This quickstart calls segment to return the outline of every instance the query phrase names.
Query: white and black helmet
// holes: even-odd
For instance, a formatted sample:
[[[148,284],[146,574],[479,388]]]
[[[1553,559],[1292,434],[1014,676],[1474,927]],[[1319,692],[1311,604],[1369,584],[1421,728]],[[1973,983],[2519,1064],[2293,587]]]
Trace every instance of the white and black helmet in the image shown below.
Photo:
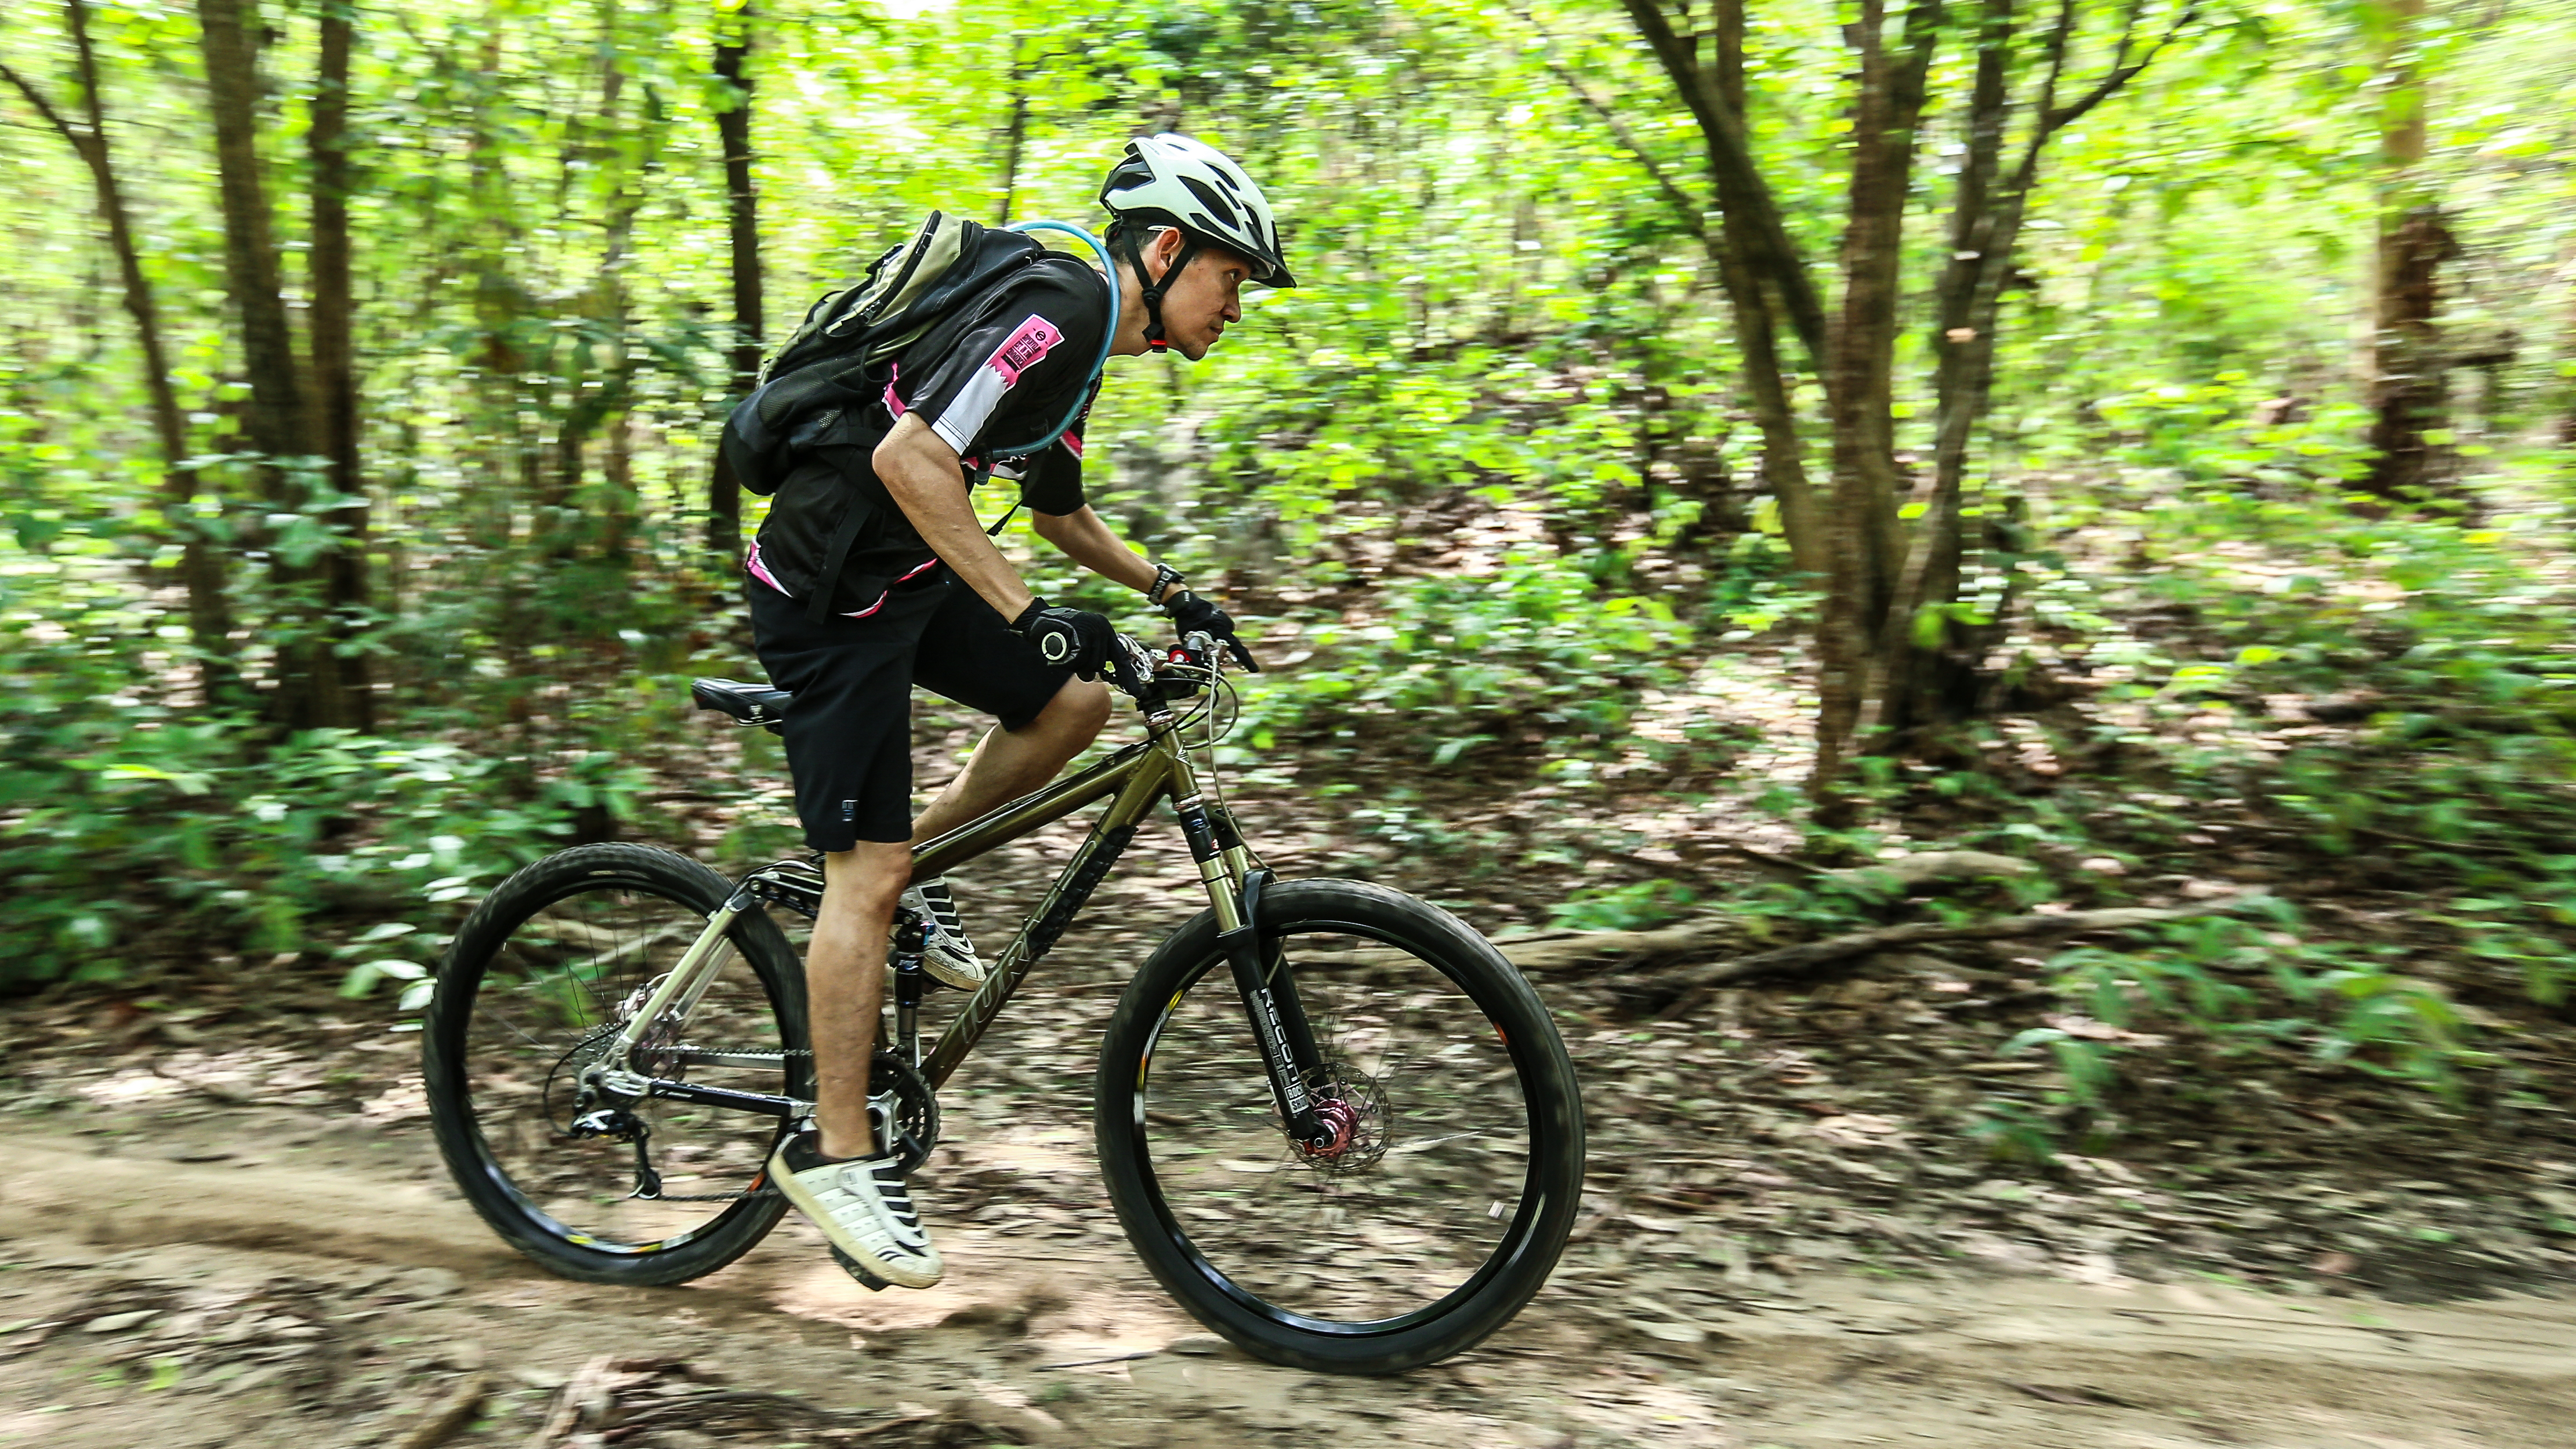
[[[1262,191],[1227,156],[1200,141],[1170,132],[1132,139],[1100,191],[1100,203],[1117,218],[1144,226],[1173,225],[1192,241],[1220,246],[1243,256],[1260,269],[1250,280],[1274,288],[1296,285],[1286,266],[1276,223]]]

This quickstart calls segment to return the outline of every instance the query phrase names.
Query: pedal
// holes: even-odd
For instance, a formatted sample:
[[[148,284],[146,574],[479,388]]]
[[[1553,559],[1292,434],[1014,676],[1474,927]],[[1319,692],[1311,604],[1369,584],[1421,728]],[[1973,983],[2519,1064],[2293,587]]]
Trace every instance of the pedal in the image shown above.
[[[871,1291],[883,1291],[892,1286],[886,1281],[876,1276],[843,1250],[835,1245],[830,1248],[832,1257],[852,1279]]]

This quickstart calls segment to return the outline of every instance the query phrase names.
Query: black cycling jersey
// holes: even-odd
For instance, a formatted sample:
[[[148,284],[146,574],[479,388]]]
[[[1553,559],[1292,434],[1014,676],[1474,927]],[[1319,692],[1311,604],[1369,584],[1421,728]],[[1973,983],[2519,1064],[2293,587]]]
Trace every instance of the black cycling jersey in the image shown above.
[[[745,563],[754,578],[792,597],[807,598],[826,573],[837,572],[828,611],[859,616],[878,608],[891,584],[932,570],[938,561],[873,471],[871,452],[902,415],[917,412],[972,470],[1017,483],[1023,504],[1057,517],[1084,507],[1081,479],[1082,430],[1096,383],[1092,373],[1109,320],[1107,281],[1073,258],[1050,254],[933,329],[899,358],[881,396],[864,407],[826,415],[805,426],[797,440],[805,457],[781,485]],[[1046,436],[1079,400],[1083,413],[1056,443],[1030,456],[1015,450]],[[839,568],[831,569],[835,542],[844,543]]]

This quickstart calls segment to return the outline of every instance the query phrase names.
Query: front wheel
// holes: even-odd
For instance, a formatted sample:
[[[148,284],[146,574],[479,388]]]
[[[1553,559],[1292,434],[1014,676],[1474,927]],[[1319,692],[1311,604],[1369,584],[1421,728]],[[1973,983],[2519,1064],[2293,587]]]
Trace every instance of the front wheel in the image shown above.
[[[1383,1375],[1438,1361],[1471,1348],[1508,1322],[1543,1285],[1562,1250],[1578,1209],[1585,1152],[1581,1106],[1571,1063],[1544,1007],[1524,977],[1468,925],[1423,901],[1361,882],[1325,880],[1279,883],[1261,897],[1261,912],[1313,1028],[1324,1067],[1307,1090],[1339,1130],[1329,1153],[1294,1143],[1284,1129],[1211,913],[1202,913],[1164,942],[1128,984],[1109,1027],[1097,1078],[1096,1132],[1103,1173],[1124,1230],[1152,1273],[1197,1320],[1263,1359],[1315,1371]]]

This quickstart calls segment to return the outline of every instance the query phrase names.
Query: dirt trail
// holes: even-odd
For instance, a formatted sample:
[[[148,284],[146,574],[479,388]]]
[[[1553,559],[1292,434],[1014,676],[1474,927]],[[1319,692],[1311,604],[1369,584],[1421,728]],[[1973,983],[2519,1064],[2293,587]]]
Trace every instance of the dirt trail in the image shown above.
[[[1041,1236],[973,1224],[944,1228],[950,1280],[931,1292],[868,1294],[845,1279],[795,1220],[728,1272],[683,1289],[609,1290],[551,1279],[500,1246],[435,1176],[420,1132],[329,1132],[286,1113],[243,1111],[68,1136],[16,1127],[0,1150],[1,1443],[58,1446],[395,1444],[476,1374],[489,1392],[451,1444],[528,1444],[566,1379],[599,1355],[669,1358],[735,1389],[787,1392],[892,1426],[854,1439],[656,1429],[621,1442],[694,1446],[724,1443],[1203,1445],[1285,1444],[1596,1445],[2319,1446],[2566,1446],[2576,1394],[2576,1301],[2525,1297],[2441,1307],[2259,1294],[2210,1284],[2072,1283],[2027,1277],[1803,1275],[1791,1286],[1719,1309],[1627,1290],[1605,1303],[1568,1276],[1485,1351],[1394,1381],[1331,1380],[1249,1361],[1199,1332],[1150,1286],[1120,1241],[1070,1215]],[[957,1167],[986,1171],[1044,1150],[1026,1140],[962,1151]]]

